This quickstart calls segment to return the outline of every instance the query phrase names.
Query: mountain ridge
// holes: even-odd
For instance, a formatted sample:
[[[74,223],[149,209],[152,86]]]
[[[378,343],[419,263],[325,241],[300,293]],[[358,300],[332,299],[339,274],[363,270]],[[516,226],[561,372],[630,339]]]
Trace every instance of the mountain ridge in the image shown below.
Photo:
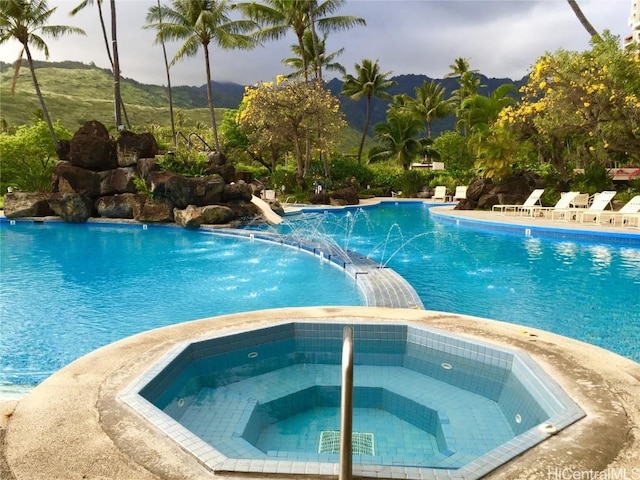
[[[60,95],[65,90],[72,90],[64,93],[73,98],[74,90],[89,89],[89,82],[101,87],[85,96],[97,101],[103,88],[106,94],[103,99],[108,100],[110,92],[111,70],[75,61],[55,62],[35,61],[36,70],[48,70],[54,77],[59,76],[56,71],[49,69],[63,69],[85,71],[75,75],[82,79],[73,84],[73,75],[66,75],[68,82],[43,82],[43,94],[47,101],[47,83],[49,83],[49,93]],[[121,77],[122,93],[125,105],[137,105],[142,107],[168,108],[168,94],[166,86],[144,84],[132,78]],[[396,83],[388,91],[392,96],[403,93],[413,96],[416,88],[424,82],[436,81],[442,85],[448,94],[458,88],[457,78],[447,78],[439,79],[420,74],[402,74],[388,78]],[[340,94],[343,81],[335,77],[326,83],[327,88],[338,98],[347,123],[361,132],[364,125],[366,105],[364,100],[356,102]],[[175,109],[204,109],[208,108],[206,84],[200,86],[172,85],[172,95]],[[220,82],[213,80],[214,105],[220,109],[237,108],[243,97],[245,85],[232,82]],[[517,87],[526,82],[526,77],[517,81],[507,78],[493,78],[478,74],[483,86],[478,93],[487,95],[504,83],[512,83]],[[373,98],[371,107],[370,134],[374,125],[385,120],[389,101]],[[454,129],[455,118],[449,117],[434,121],[432,127],[434,136],[445,130]],[[12,81],[13,64],[0,61],[0,77],[3,83],[7,80]],[[6,85],[3,85],[3,118],[9,110],[14,114],[11,100],[5,93]],[[18,82],[31,81],[28,73],[28,67],[24,61]],[[14,120],[28,123],[30,115],[26,114]],[[23,85],[22,92],[29,96],[29,89],[34,87]]]

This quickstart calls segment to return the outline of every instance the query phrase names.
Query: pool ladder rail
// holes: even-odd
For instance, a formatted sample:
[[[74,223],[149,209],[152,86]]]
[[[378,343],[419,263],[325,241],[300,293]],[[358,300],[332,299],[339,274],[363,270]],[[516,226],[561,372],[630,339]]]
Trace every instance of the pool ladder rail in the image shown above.
[[[342,367],[341,411],[340,444],[339,467],[339,480],[352,480],[352,442],[353,398],[353,327],[349,326],[345,326],[343,332]]]

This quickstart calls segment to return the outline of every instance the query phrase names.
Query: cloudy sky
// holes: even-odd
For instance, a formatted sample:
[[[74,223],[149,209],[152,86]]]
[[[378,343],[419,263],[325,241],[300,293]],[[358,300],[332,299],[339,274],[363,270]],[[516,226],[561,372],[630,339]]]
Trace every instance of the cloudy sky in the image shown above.
[[[440,79],[447,73],[455,58],[462,57],[469,59],[471,67],[490,77],[522,78],[539,55],[561,49],[582,51],[589,48],[589,37],[565,0],[348,0],[339,14],[359,16],[366,20],[367,27],[357,27],[346,32],[330,34],[327,41],[327,53],[344,47],[344,53],[336,59],[354,74],[354,64],[365,58],[379,61],[381,70],[395,75],[413,73]],[[167,84],[161,47],[153,44],[155,32],[143,29],[149,7],[157,4],[157,0],[117,0],[118,41],[122,75],[140,82],[160,85]],[[291,72],[280,63],[283,58],[291,56],[290,47],[296,40],[291,36],[277,42],[271,42],[252,51],[224,51],[214,46],[212,50],[212,73],[214,80],[249,84],[274,78],[277,74]],[[96,5],[89,6],[72,18],[69,13],[81,0],[49,0],[49,7],[58,7],[50,24],[74,25],[84,29],[88,36],[70,36],[58,40],[48,39],[51,61],[75,60],[107,68],[108,62],[102,37]],[[582,10],[598,31],[608,30],[622,38],[629,33],[628,21],[631,10],[631,0],[578,0]],[[204,63],[201,50],[199,56],[177,62],[171,71],[172,85],[201,85],[205,83]],[[19,45],[10,43],[0,48],[0,60],[8,62],[16,59],[20,51]],[[170,59],[179,45],[167,44]],[[108,22],[109,16],[109,1],[104,1],[104,12]],[[44,59],[43,52],[34,52],[35,59]]]

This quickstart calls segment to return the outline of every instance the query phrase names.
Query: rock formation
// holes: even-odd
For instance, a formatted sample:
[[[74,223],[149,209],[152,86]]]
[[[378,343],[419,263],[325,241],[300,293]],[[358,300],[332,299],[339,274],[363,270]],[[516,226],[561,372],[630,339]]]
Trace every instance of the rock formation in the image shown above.
[[[176,222],[187,228],[197,228],[203,224],[226,224],[235,220],[249,220],[261,215],[251,200],[254,189],[252,175],[247,172],[237,172],[223,154],[209,153],[204,177],[189,177],[160,169],[156,160],[159,146],[151,133],[121,132],[117,140],[110,138],[106,127],[97,121],[90,121],[78,130],[71,140],[63,142],[59,150],[61,160],[55,165],[51,180],[52,194],[17,192],[8,193],[5,197],[5,215],[10,218],[57,215],[67,222],[84,222],[92,216],[132,219],[142,222]]]

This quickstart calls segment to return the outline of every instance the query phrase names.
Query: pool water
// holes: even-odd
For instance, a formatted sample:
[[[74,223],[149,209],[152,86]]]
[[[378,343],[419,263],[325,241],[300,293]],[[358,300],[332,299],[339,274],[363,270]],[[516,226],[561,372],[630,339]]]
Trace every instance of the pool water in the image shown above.
[[[342,270],[302,252],[262,242],[253,242],[169,227],[112,226],[17,222],[14,226],[6,223],[0,226],[0,266],[2,270],[2,287],[0,291],[0,316],[2,327],[0,338],[0,385],[36,384],[76,358],[106,344],[143,331],[185,321],[237,312],[281,307],[321,305],[364,305],[364,297],[352,280]]]
[[[395,204],[384,203],[373,207],[353,209],[345,212],[307,213],[293,217],[278,229],[283,233],[289,233],[303,240],[308,231],[315,237],[327,236],[340,247],[356,251],[398,272],[416,289],[426,309],[472,315],[515,323],[533,328],[546,330],[602,347],[640,362],[640,241],[628,244],[595,242],[565,238],[525,236],[440,223],[430,218],[428,206],[421,202]]]

